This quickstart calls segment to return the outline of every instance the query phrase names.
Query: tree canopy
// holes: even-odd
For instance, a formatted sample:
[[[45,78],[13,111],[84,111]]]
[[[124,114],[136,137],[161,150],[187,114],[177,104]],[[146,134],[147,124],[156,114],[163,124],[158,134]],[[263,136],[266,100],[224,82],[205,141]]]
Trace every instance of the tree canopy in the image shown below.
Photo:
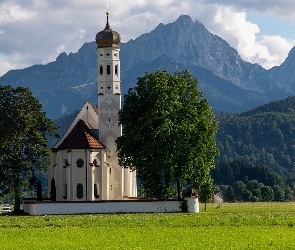
[[[47,140],[46,137],[47,134],[56,135],[56,127],[52,121],[46,117],[44,112],[42,112],[42,106],[36,98],[34,98],[28,88],[20,87],[14,88],[10,86],[0,86],[0,171],[0,184],[1,196],[10,193],[14,193],[15,199],[15,212],[18,212],[20,208],[20,199],[21,191],[28,187],[31,179],[34,179],[34,175],[36,171],[45,170],[50,160],[50,151],[46,145]]]
[[[220,114],[219,128],[216,137],[218,147],[220,151],[220,160],[228,162],[238,159],[250,163],[255,163],[264,165],[283,176],[287,181],[295,181],[295,124],[295,115],[294,111],[295,97],[293,96],[284,100],[274,101],[249,111],[237,114]]]
[[[128,92],[124,97],[124,104],[122,109],[119,113],[119,120],[123,127],[123,135],[116,140],[120,165],[136,171],[147,196],[163,200],[175,195],[177,190],[178,198],[182,198],[183,185],[187,184],[191,187],[199,190],[202,185],[210,177],[209,173],[214,164],[214,159],[219,153],[216,147],[215,136],[217,128],[217,123],[208,102],[197,88],[198,81],[188,71],[178,72],[171,75],[164,71],[158,70],[154,73],[147,73],[142,77],[138,78],[137,86],[128,90]]]

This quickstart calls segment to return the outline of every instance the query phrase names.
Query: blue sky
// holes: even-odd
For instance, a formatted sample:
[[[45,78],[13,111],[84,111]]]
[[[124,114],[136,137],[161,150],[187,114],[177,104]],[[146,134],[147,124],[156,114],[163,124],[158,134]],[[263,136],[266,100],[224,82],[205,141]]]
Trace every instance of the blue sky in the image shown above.
[[[264,14],[254,13],[247,13],[247,17],[246,19],[251,22],[257,24],[260,30],[260,34],[258,35],[279,35],[288,39],[290,39],[294,40],[295,38],[295,25],[286,21]]]
[[[160,23],[166,24],[173,22],[181,15],[185,14],[191,16],[193,20],[197,20],[204,24],[209,31],[221,37],[237,50],[243,59],[250,62],[259,64],[268,69],[276,65],[280,65],[287,57],[288,53],[295,44],[295,0],[268,1],[262,0],[163,0],[126,0],[122,1],[114,0],[109,0],[110,22],[112,28],[121,34],[122,41],[126,42],[152,30]],[[104,28],[106,19],[105,13],[107,1],[94,0],[1,0],[0,5],[0,76],[12,69],[19,69],[31,66],[35,64],[42,64],[54,61],[59,54],[63,52],[70,53],[75,52],[86,42],[94,41],[95,35]]]

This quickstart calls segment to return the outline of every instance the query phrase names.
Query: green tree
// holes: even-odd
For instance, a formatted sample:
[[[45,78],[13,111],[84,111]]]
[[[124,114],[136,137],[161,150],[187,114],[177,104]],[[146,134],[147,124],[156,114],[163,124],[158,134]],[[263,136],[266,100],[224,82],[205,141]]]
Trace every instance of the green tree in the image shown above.
[[[246,184],[245,184],[241,181],[236,181],[234,184],[234,188],[233,186],[234,192],[236,197],[242,197],[243,193],[246,188]]]
[[[291,189],[293,192],[294,195],[295,191],[295,182],[291,182],[289,185]]]
[[[233,186],[228,186],[228,187],[225,192],[224,194],[224,198],[226,202],[235,202],[235,198],[234,191],[232,187]]]
[[[274,200],[277,201],[284,201],[285,193],[283,187],[278,185],[275,185],[273,189],[274,191]]]
[[[46,146],[47,141],[46,136],[48,134],[52,135],[56,133],[56,128],[53,122],[45,117],[45,113],[42,110],[42,106],[27,88],[19,87],[15,89],[10,86],[0,86],[0,171],[0,185],[1,195],[13,193],[15,198],[14,210],[17,214],[20,209],[20,199],[21,191],[30,185],[30,179],[34,179],[33,177],[35,172],[45,170],[50,160],[50,151]]]
[[[265,186],[261,187],[261,196],[264,201],[272,201],[274,198],[274,192],[272,188],[273,187],[268,186]]]
[[[250,202],[258,202],[259,200],[257,196],[251,196],[250,198]]]
[[[208,179],[202,185],[199,192],[200,197],[200,201],[201,203],[205,203],[205,211],[207,211],[207,209],[206,204],[211,201],[214,194],[215,186],[214,188],[212,180],[209,176]]]
[[[285,193],[284,198],[284,200],[288,200],[290,201],[293,195],[293,191],[290,187],[289,185],[285,185],[284,188],[284,195]]]
[[[120,165],[137,171],[137,175],[148,196],[164,200],[177,193],[181,200],[183,185],[186,183],[197,191],[209,176],[210,169],[214,167],[214,159],[218,154],[215,139],[217,124],[212,111],[207,101],[197,87],[198,82],[188,71],[180,72],[171,75],[164,71],[158,70],[154,73],[147,73],[142,77],[138,78],[137,86],[129,90],[125,96],[123,108],[119,113],[119,120],[123,127],[123,135],[116,140]]]
[[[249,202],[252,195],[251,191],[250,191],[247,189],[246,188],[243,192],[242,197],[245,202]]]
[[[252,180],[248,182],[247,185],[247,189],[251,191],[251,192],[256,189],[259,189],[260,187],[259,182],[256,180]]]

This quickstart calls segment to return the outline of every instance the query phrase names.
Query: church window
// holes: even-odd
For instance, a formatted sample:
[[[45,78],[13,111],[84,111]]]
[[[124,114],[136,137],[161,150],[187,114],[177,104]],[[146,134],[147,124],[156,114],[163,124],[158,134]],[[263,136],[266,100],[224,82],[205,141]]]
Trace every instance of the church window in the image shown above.
[[[63,185],[63,191],[64,193],[63,198],[66,199],[67,199],[67,185],[65,182]]]
[[[82,168],[84,165],[84,160],[80,158],[76,161],[76,163],[78,168]]]
[[[63,161],[64,165],[63,163],[63,168],[65,168],[71,165],[71,163],[70,165],[67,159],[64,159]]]
[[[100,162],[98,158],[96,158],[93,160],[93,164],[95,167],[99,167],[100,166]]]
[[[115,65],[115,75],[118,76],[118,65]]]
[[[110,65],[107,65],[107,73],[109,76],[111,72],[111,68]]]
[[[100,184],[96,183],[94,185],[94,196],[95,198],[99,198],[99,185]]]
[[[103,55],[104,54],[100,54],[101,58]]]
[[[104,66],[100,65],[100,75],[103,75],[103,67]]]
[[[115,89],[118,90],[118,85],[115,85]]]
[[[82,183],[78,183],[76,187],[77,191],[76,189],[76,195],[78,199],[82,199],[83,197],[83,184]]]
[[[114,56],[117,57],[119,55],[116,53],[114,53]]]
[[[110,53],[105,54],[108,56],[110,56]]]

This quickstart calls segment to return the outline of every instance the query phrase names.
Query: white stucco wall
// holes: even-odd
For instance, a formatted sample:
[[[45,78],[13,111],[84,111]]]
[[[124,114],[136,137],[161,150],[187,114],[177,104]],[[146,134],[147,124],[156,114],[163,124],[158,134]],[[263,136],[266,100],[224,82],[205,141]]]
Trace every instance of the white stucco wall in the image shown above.
[[[139,213],[162,212],[181,212],[180,205],[180,201],[114,201],[92,202],[79,202],[81,203],[73,202],[28,202],[30,201],[24,203],[24,211],[32,215],[59,214],[83,214],[92,213],[90,214],[99,213]],[[199,203],[198,198],[184,198],[187,200],[188,208],[188,212],[199,212]]]

